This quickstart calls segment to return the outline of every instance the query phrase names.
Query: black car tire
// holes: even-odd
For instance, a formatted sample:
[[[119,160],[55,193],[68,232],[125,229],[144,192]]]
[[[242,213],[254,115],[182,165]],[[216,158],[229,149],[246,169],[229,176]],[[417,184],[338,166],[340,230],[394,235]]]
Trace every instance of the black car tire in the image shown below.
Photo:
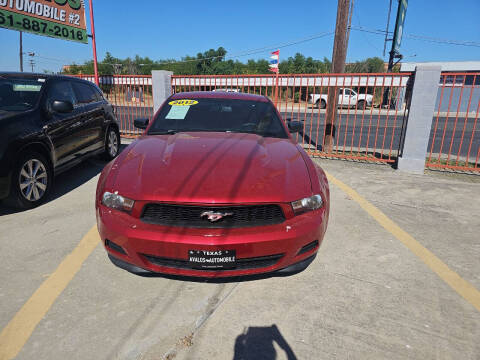
[[[38,206],[44,202],[48,197],[53,183],[53,173],[50,164],[42,154],[35,152],[26,152],[20,156],[15,165],[12,173],[10,193],[6,200],[6,204],[13,207],[23,209],[30,209]],[[32,173],[28,174],[29,170],[29,164],[31,164]],[[25,175],[33,175],[31,178]],[[30,181],[30,185],[25,185]],[[24,186],[21,185],[23,182]]]
[[[111,126],[112,127],[109,127],[106,133],[105,144],[105,148],[103,156],[104,159],[109,161],[113,159],[119,154],[120,148],[120,136],[119,132],[115,127]]]
[[[321,99],[322,100],[317,100],[317,103],[316,104],[318,109],[324,109],[326,108],[326,104],[325,100]]]
[[[364,100],[359,100],[357,104],[357,109],[364,110],[362,109],[366,109],[365,102]]]

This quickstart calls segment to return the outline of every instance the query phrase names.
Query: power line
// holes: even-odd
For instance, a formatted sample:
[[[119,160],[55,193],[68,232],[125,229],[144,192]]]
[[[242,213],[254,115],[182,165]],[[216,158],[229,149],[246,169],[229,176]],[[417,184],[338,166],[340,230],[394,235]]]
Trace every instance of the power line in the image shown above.
[[[267,46],[260,48],[252,49],[244,51],[234,55],[226,56],[216,56],[198,59],[191,59],[179,61],[175,61],[156,63],[150,65],[157,65],[176,64],[201,61],[210,60],[221,58],[230,59],[236,58],[253,55],[259,53],[269,52],[269,51],[287,47],[310,41],[331,35],[335,32],[331,31],[313,35],[294,41],[286,43]]]
[[[326,32],[314,35],[298,40],[291,42],[278,45],[272,45],[270,46],[252,50],[252,52],[247,53],[240,55],[233,55],[228,57],[228,58],[232,58],[246,56],[258,53],[270,51],[291,46],[310,41],[324,37],[334,34],[334,31],[329,31],[331,32]]]
[[[479,42],[469,41],[462,41],[447,39],[445,39],[430,37],[419,35],[410,34],[406,34],[405,37],[414,40],[419,40],[432,42],[437,43],[442,43],[446,44],[463,46],[480,47],[480,43]]]
[[[480,43],[472,41],[463,41],[448,39],[430,37],[422,35],[408,34],[403,34],[403,37],[414,40],[420,40],[430,42],[461,46],[480,47]],[[385,30],[375,29],[366,28],[362,26],[356,27],[358,26],[352,26],[352,29],[359,31],[385,36],[386,32]],[[393,34],[389,30],[388,34]]]
[[[264,47],[246,50],[232,55],[227,55],[208,57],[199,59],[177,60],[162,62],[155,62],[151,64],[135,64],[138,65],[146,66],[151,65],[160,65],[177,64],[210,60],[218,59],[222,58],[227,59],[232,59],[256,54],[261,53],[269,52],[273,50],[279,49],[307,42],[328,36],[333,34],[335,31],[331,31],[327,32],[316,34],[289,42],[265,46]],[[119,65],[118,63],[114,63],[100,62],[100,64],[105,65]],[[42,58],[49,59],[44,57]]]
[[[72,61],[70,60],[69,60],[58,58],[53,58],[45,57],[41,55],[35,54],[35,56],[37,56],[39,58],[46,60],[58,62],[64,63],[67,62],[67,63]]]
[[[362,35],[366,42],[373,48],[378,51],[379,51],[379,48],[372,43],[365,35],[365,34],[362,33]],[[362,27],[360,20],[359,15],[358,16],[356,12],[354,15],[356,17],[359,27]],[[355,26],[354,26],[350,29],[355,28]]]
[[[233,59],[256,54],[260,53],[269,52],[278,49],[292,46],[322,38],[333,34],[335,31],[326,32],[315,34],[289,42],[265,46],[263,47],[246,50],[232,55],[222,56],[216,56],[198,59],[178,60],[169,61],[161,62],[160,63],[156,62],[151,64],[135,64],[138,65],[144,66],[153,65],[160,65],[177,64],[202,61],[211,60],[222,58],[227,59]],[[58,58],[54,58],[48,57],[35,53],[35,56],[42,59],[56,62],[73,64],[74,61],[66,59]],[[114,63],[100,62],[100,64],[107,65],[124,65],[122,64]]]

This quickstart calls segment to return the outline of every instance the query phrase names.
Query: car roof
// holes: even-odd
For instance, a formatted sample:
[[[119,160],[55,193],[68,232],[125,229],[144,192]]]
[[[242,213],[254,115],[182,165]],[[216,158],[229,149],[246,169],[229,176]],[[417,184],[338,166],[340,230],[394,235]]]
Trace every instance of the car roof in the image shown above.
[[[171,99],[175,100],[179,99],[198,98],[226,99],[230,99],[245,100],[263,102],[268,102],[269,100],[265,96],[236,92],[209,91],[199,91],[195,92],[182,92],[171,95]]]
[[[41,78],[46,79],[56,79],[75,80],[89,83],[95,85],[89,81],[84,80],[73,76],[64,75],[50,74],[41,73],[19,72],[0,72],[0,78],[5,78],[12,77],[16,78],[35,79]]]

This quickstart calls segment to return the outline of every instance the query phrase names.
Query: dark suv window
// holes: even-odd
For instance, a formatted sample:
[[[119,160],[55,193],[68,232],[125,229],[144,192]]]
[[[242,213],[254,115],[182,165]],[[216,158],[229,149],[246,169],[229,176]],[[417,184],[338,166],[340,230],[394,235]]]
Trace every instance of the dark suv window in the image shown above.
[[[36,79],[12,78],[9,77],[5,78],[0,77],[0,111],[24,111],[30,109],[35,106],[39,98],[45,80],[41,81]]]
[[[97,91],[92,87],[94,86],[90,86],[87,84],[78,82],[74,82],[73,87],[79,103],[83,104],[87,104],[93,102],[99,101]]]
[[[59,81],[52,84],[48,90],[48,96],[47,94],[48,101],[58,100],[59,101],[68,101],[75,105],[76,100],[69,81]]]
[[[96,97],[96,101],[100,101],[104,100],[103,94],[102,93],[97,87],[93,86],[92,87],[92,88],[94,92]]]

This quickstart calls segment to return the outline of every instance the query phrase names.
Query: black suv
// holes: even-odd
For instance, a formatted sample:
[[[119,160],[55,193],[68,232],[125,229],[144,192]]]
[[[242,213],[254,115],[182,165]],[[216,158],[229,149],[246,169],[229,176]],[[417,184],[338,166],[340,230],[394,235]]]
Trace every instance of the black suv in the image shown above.
[[[53,176],[80,162],[87,157],[102,153],[108,161],[118,155],[120,142],[119,130],[112,106],[104,97],[100,89],[93,83],[71,77],[54,75],[15,73],[0,73],[0,199],[4,199],[11,205],[23,208],[32,208],[43,202],[51,189]]]

